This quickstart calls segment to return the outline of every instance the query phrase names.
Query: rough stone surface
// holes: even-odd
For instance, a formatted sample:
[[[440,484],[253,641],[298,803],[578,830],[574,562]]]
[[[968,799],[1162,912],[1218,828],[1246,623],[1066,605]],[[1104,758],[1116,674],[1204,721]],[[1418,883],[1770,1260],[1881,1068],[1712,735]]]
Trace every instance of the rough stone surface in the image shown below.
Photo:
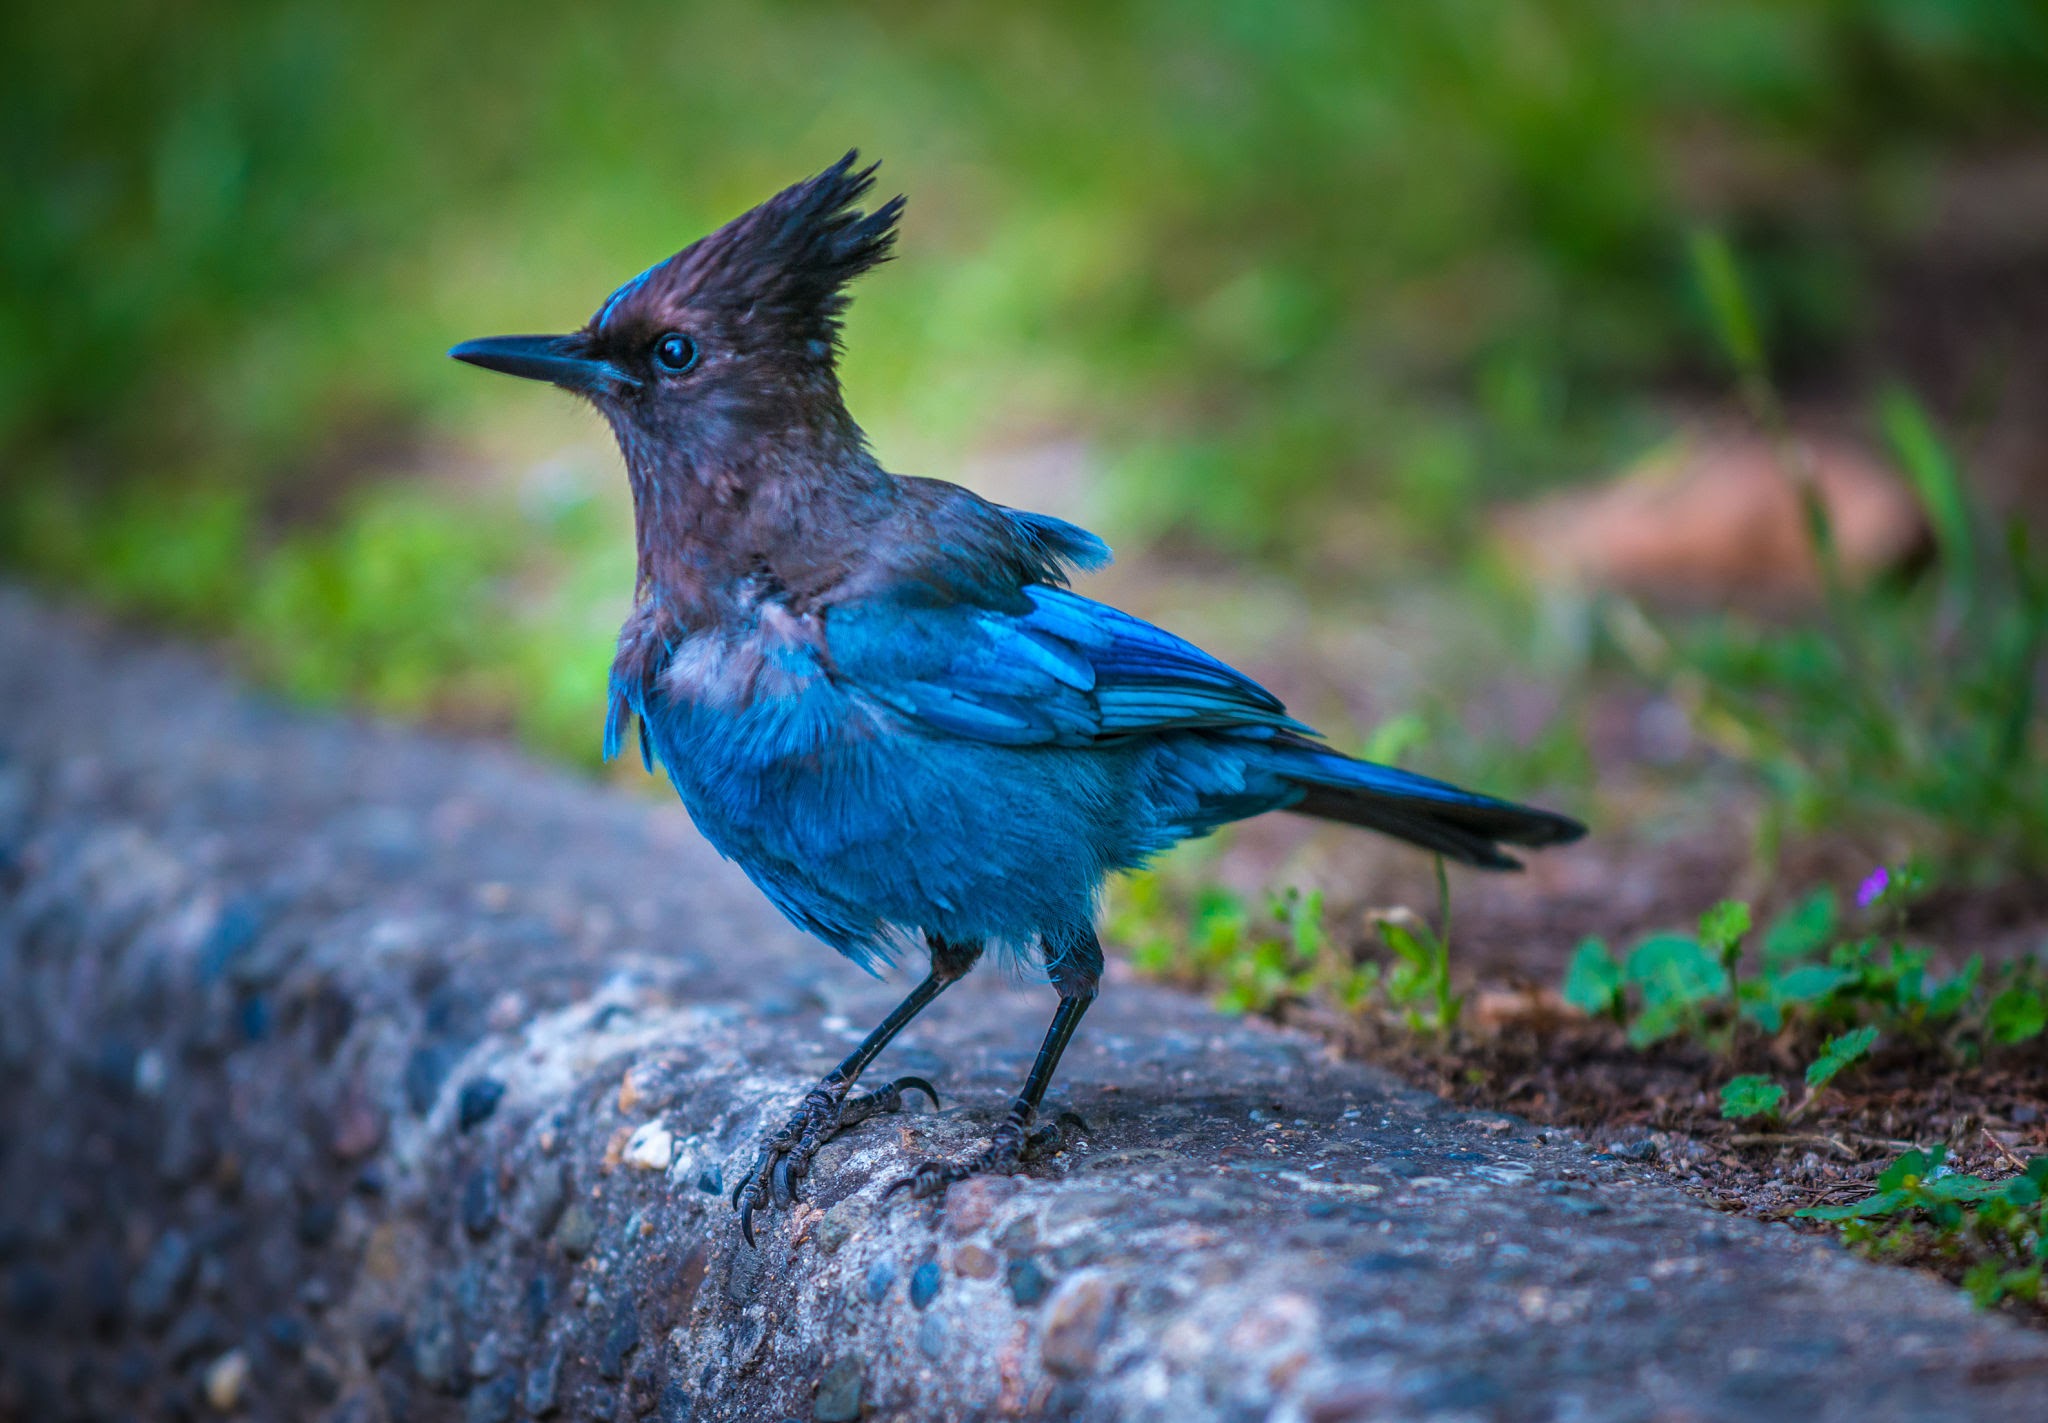
[[[821,1152],[804,1208],[769,1221],[758,1253],[743,1247],[720,1193],[803,1091],[899,994],[796,937],[665,803],[599,788],[498,750],[291,710],[240,689],[194,654],[138,644],[0,591],[0,1267],[11,1308],[0,1328],[0,1418],[203,1416],[230,1350],[241,1417],[363,1420],[494,1418],[920,1418],[1776,1420],[2035,1417],[2048,1377],[2048,1339],[1980,1314],[1939,1283],[1855,1261],[1825,1242],[1703,1211],[1631,1164],[1501,1118],[1460,1113],[1289,1033],[1219,1019],[1182,994],[1114,980],[1072,1049],[1054,1108],[1078,1111],[1092,1136],[1022,1178],[956,1189],[941,1208],[879,1198],[918,1156],[971,1149],[1008,1103],[1052,1006],[1046,989],[985,973],[950,993],[878,1065],[932,1077],[949,1107],[871,1121]],[[650,1120],[671,1139],[665,1170],[625,1153]],[[480,1080],[503,1085],[487,1114],[472,1090]]]

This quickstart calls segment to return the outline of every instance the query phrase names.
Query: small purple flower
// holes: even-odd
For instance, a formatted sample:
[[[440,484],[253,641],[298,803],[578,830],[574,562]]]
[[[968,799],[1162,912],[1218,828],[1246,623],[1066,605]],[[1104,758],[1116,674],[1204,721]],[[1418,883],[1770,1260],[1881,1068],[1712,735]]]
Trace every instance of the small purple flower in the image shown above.
[[[1856,895],[1856,902],[1859,907],[1867,909],[1885,893],[1890,885],[1890,875],[1887,867],[1879,866],[1861,882]]]

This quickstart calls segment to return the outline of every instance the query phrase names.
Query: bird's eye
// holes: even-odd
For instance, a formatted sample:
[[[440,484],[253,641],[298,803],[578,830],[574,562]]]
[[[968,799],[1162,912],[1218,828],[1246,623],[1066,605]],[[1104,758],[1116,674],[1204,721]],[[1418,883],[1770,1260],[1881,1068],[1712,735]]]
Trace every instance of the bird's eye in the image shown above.
[[[653,362],[663,371],[670,374],[681,374],[687,372],[697,363],[699,352],[696,344],[692,338],[680,332],[669,332],[660,337],[653,347]]]

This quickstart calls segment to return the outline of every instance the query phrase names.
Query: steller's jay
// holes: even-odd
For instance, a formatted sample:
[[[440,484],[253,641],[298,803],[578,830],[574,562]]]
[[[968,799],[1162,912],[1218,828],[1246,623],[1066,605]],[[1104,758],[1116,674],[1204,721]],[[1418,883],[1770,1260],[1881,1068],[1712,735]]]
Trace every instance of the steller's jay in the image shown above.
[[[998,506],[950,483],[885,472],[843,403],[835,369],[848,282],[890,256],[903,198],[861,212],[875,172],[852,153],[626,283],[574,335],[480,338],[450,351],[461,361],[570,388],[605,415],[622,450],[636,509],[637,591],[613,661],[604,750],[614,756],[635,722],[643,761],[663,766],[700,831],[796,924],[868,969],[921,939],[930,973],[765,1143],[733,1195],[750,1244],[754,1211],[790,1203],[819,1146],[842,1127],[901,1106],[904,1091],[936,1092],[914,1076],[849,1096],[864,1068],[909,1021],[989,950],[1041,956],[1059,1007],[1024,1085],[984,1150],[961,1162],[924,1162],[897,1184],[926,1197],[974,1173],[1011,1171],[1059,1133],[1033,1120],[1063,1049],[1095,995],[1104,960],[1092,921],[1103,879],[1227,822],[1279,809],[1369,827],[1472,866],[1516,868],[1500,845],[1553,846],[1584,834],[1575,821],[1334,752],[1257,683],[1172,634],[1068,590],[1068,573],[1105,565],[1111,552],[1095,535],[1060,519]]]

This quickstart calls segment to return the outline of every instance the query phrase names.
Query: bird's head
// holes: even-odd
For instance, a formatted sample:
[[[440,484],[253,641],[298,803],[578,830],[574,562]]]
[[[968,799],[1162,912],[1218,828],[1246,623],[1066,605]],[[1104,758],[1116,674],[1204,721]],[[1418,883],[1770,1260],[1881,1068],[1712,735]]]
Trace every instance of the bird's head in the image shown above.
[[[896,197],[866,213],[856,206],[872,187],[875,167],[857,168],[858,153],[850,152],[832,167],[782,192],[636,277],[612,294],[583,328],[569,335],[488,337],[456,345],[449,355],[485,368],[557,384],[587,397],[612,424],[637,478],[678,465],[707,477],[712,469],[799,440],[860,440],[840,400],[835,368],[848,282],[889,257],[904,199]]]

